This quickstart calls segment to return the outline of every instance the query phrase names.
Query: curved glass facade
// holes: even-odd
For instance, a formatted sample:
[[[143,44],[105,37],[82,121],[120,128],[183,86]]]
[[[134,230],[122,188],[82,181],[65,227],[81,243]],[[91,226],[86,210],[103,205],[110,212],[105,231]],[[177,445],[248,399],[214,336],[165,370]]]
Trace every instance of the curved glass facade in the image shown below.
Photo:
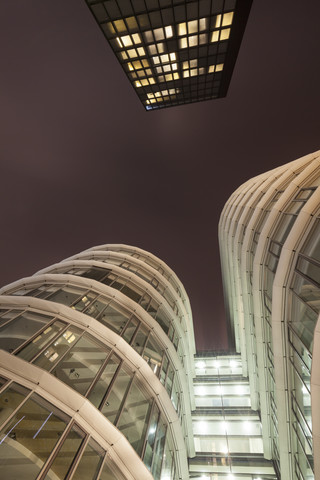
[[[136,452],[155,479],[187,478],[187,452],[192,455],[193,440],[190,413],[191,409],[188,376],[183,367],[190,365],[193,353],[190,349],[183,318],[187,313],[179,304],[181,298],[169,291],[165,296],[159,281],[156,286],[152,266],[147,285],[145,279],[127,270],[92,262],[75,261],[72,266],[66,261],[33,276],[2,289],[2,303],[0,295],[0,345],[3,350],[25,362],[47,372],[93,405],[117,429]],[[92,474],[82,478],[116,478],[110,465],[102,467],[101,458]],[[34,460],[42,478],[66,478],[50,472],[47,459],[40,465],[36,454]],[[70,465],[71,478],[81,478],[80,462],[75,450],[78,471]],[[60,450],[54,445],[52,463],[58,471]],[[91,439],[87,447],[91,460],[99,449]],[[79,432],[72,430],[75,439]],[[15,418],[23,418],[23,412]],[[105,450],[99,457],[104,458]]]

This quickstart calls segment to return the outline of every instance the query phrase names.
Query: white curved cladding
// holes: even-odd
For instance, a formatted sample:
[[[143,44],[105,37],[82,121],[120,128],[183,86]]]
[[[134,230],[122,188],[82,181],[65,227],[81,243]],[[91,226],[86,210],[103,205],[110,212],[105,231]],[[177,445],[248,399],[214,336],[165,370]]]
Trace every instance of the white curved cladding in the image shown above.
[[[249,280],[249,273],[251,270],[251,250],[256,227],[275,194],[285,186],[290,178],[295,176],[297,169],[310,162],[314,156],[308,155],[289,164],[280,167],[267,173],[271,173],[274,175],[268,175],[264,183],[264,188],[267,187],[264,195],[255,207],[247,224],[240,218],[240,222],[246,225],[246,231],[243,240],[239,257],[240,259],[240,280],[242,287],[242,296],[246,341],[249,356],[254,353],[251,347],[255,343],[254,332],[250,332],[253,323],[251,319],[253,314],[252,307],[249,298],[252,298],[252,287]],[[248,357],[249,373],[249,377],[254,375],[254,378],[250,379],[252,404],[254,408],[258,408],[257,384],[258,380],[256,376],[256,372],[252,370],[252,366],[255,362],[252,356],[252,361]]]
[[[288,401],[288,393],[293,387],[290,383],[290,379],[287,372],[289,361],[287,349],[288,341],[287,331],[285,319],[286,298],[288,287],[288,280],[293,271],[294,266],[294,262],[300,249],[309,226],[315,215],[319,210],[320,200],[320,186],[309,200],[301,210],[283,246],[273,285],[272,314],[272,328],[275,374],[277,393],[277,400],[279,411],[278,421],[279,429],[279,435],[282,431],[282,437],[285,438],[290,422],[290,414],[285,407]],[[280,454],[282,454],[282,478],[289,480],[292,478],[292,466],[290,462],[291,449],[289,442],[280,442]],[[313,424],[313,415],[315,411],[317,420],[319,417],[319,398],[312,398],[312,426]],[[312,371],[319,368],[320,364],[315,363],[314,354],[318,354],[314,349],[312,363]],[[314,460],[320,467],[319,451],[314,448]]]
[[[85,398],[47,372],[36,366],[25,362],[19,358],[12,356],[8,353],[0,349],[0,374],[11,379],[37,393],[43,398],[47,400],[72,418],[102,446],[106,450],[125,478],[132,480],[153,480],[152,476],[139,457],[121,432],[115,427]]]
[[[167,273],[169,277],[169,283],[171,279],[174,282],[173,285],[178,287],[182,296],[183,301],[186,303],[186,309],[192,320],[191,308],[188,296],[182,283],[177,276],[173,270],[164,262],[154,255],[144,250],[137,247],[134,247],[123,244],[103,244],[103,245],[93,247],[84,251],[99,250],[112,250],[123,249],[129,252],[140,254],[148,258],[148,257]],[[148,265],[145,261],[144,265]]]
[[[112,264],[95,260],[87,260],[75,259],[73,260],[66,260],[43,269],[35,273],[34,276],[49,273],[59,273],[59,270],[65,270],[66,267],[81,266],[96,266],[105,269],[109,268],[114,272],[122,276],[128,280],[132,280],[136,286],[141,288],[143,292],[149,293],[153,299],[157,301],[159,305],[164,305],[166,310],[170,313],[171,318],[175,319],[176,315],[167,301],[154,287],[133,272]],[[181,307],[182,313],[186,313],[182,317],[182,332],[187,336],[185,343],[187,347],[185,353],[189,358],[189,362],[188,366],[191,370],[193,363],[193,357],[194,353],[192,347],[194,342],[193,327],[191,332],[190,330],[190,322],[186,312],[185,308]],[[174,322],[176,324],[181,322]],[[192,394],[190,401],[193,396]]]
[[[67,274],[38,274],[17,281],[4,287],[0,291],[0,295],[6,295],[6,291],[10,296],[10,291],[14,288],[25,286],[30,287],[47,284],[55,284],[59,285],[63,284],[81,287],[88,289],[92,288],[96,292],[114,299],[137,315],[161,340],[170,355],[170,359],[175,358],[175,368],[182,387],[186,382],[182,380],[186,373],[188,384],[186,389],[189,393],[189,384],[192,380],[183,367],[171,342],[159,325],[142,307],[126,296],[119,291],[98,282],[94,280]],[[89,316],[82,314],[85,318],[84,323],[89,324],[89,319],[100,325],[100,329],[107,329],[109,338],[113,338],[113,344],[116,345],[118,338],[121,343],[126,354],[131,351],[140,358],[140,364],[147,368],[151,375],[150,382],[152,378],[164,389],[165,395],[174,411],[173,406],[168,395],[160,381],[152,371],[145,361],[123,338]],[[184,419],[187,429],[187,443],[189,456],[195,456],[192,428],[190,402],[185,400],[184,395],[181,395],[184,408]],[[187,352],[186,344],[181,326],[178,322],[175,325],[183,345],[183,350]],[[14,302],[18,296],[10,297]],[[33,297],[24,296],[25,299],[32,299]],[[70,311],[75,312],[71,308],[66,306]],[[53,303],[48,300],[43,300],[44,302]],[[140,365],[139,369],[143,368]],[[62,307],[64,305],[58,304]],[[187,363],[187,369],[189,364]]]
[[[247,365],[246,373],[249,377],[252,408],[258,409],[258,401],[256,387],[256,369],[254,357],[252,333],[252,327],[250,321],[250,316],[248,315],[247,284],[245,281],[248,270],[248,265],[244,271],[243,266],[244,262],[242,257],[244,238],[243,231],[248,228],[248,224],[258,205],[263,201],[266,194],[275,183],[279,175],[281,175],[285,167],[280,167],[272,171],[270,175],[265,175],[261,176],[261,182],[254,184],[250,190],[250,198],[246,199],[244,198],[242,202],[242,212],[240,216],[234,238],[234,254],[237,259],[233,276],[234,280],[237,306],[237,314],[239,318],[241,351],[242,365]]]
[[[257,355],[257,359],[259,374],[261,409],[261,415],[264,433],[263,437],[266,455],[268,455],[268,437],[270,437],[270,423],[269,419],[267,393],[266,387],[267,383],[265,366],[266,364],[263,329],[263,309],[262,305],[261,294],[263,283],[263,272],[261,267],[264,263],[264,258],[266,254],[269,243],[269,239],[276,228],[282,211],[289,203],[293,197],[298,191],[313,174],[320,163],[319,159],[313,159],[303,170],[299,175],[292,180],[276,203],[272,208],[260,235],[253,263],[253,276],[252,287],[254,310],[254,314],[256,329]],[[284,442],[281,446],[284,452]],[[286,449],[290,448],[287,444]],[[306,162],[300,162],[304,165]]]

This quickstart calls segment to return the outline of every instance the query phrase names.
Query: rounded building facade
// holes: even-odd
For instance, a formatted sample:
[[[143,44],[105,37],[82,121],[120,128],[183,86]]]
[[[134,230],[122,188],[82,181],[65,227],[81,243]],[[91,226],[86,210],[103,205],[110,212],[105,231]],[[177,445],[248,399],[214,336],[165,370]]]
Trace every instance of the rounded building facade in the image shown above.
[[[159,259],[139,249],[122,245],[104,245],[83,252],[3,288],[0,292],[0,403],[2,407],[0,421],[0,454],[2,470],[6,478],[18,478],[22,471],[25,479],[51,479],[78,478],[110,480],[115,479],[156,479],[163,480],[188,478],[187,456],[194,456],[191,413],[194,404],[192,382],[194,374],[193,357],[195,351],[191,310],[184,288],[174,273]]]
[[[241,186],[230,198],[221,215],[219,230],[222,267],[229,318],[234,330],[236,347],[240,351],[250,379],[252,406],[261,412],[265,456],[273,459],[279,476],[283,479],[312,480],[320,475],[319,437],[319,360],[318,341],[320,302],[320,231],[319,227],[320,209],[320,153],[316,152],[253,178]]]

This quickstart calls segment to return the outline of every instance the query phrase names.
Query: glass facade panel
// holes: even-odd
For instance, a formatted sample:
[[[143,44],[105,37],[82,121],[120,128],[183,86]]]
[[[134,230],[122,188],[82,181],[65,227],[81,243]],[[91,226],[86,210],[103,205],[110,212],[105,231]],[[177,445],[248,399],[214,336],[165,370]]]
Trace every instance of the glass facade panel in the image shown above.
[[[97,443],[92,440],[90,440],[85,449],[82,455],[79,463],[77,467],[75,472],[72,477],[73,480],[84,480],[82,479],[91,480],[96,480],[97,476],[102,463],[105,452]]]
[[[59,411],[55,407],[34,394],[34,395],[23,404],[10,420],[8,424],[0,430],[0,440],[1,475],[5,478],[12,478],[12,468],[11,466],[14,462],[16,478],[34,479],[40,471],[45,462],[58,441],[60,436],[65,429],[69,419]]]
[[[63,441],[63,443],[56,457],[55,457],[45,478],[45,480],[52,480],[53,477],[56,480],[64,480],[66,477],[74,460],[76,457],[84,439],[85,435],[83,431],[75,424],[71,429],[66,437]]]
[[[48,323],[52,320],[52,317],[33,312],[24,312],[0,328],[0,349],[4,349],[10,353],[15,350],[27,340],[31,338],[36,332],[40,330]]]
[[[139,455],[141,454],[147,427],[147,423],[151,405],[150,401],[134,381],[124,404],[124,407],[116,427],[122,432]]]

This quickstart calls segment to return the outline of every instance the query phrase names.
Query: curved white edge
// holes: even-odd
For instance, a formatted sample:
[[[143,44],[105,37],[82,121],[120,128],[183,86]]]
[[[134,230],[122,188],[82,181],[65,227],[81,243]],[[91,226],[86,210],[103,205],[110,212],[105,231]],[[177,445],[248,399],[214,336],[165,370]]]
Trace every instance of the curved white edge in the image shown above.
[[[30,277],[27,277],[12,283],[0,289],[0,295],[10,294],[10,290],[19,286],[33,285],[49,283],[61,283],[84,287],[88,289],[92,289],[98,293],[107,295],[109,298],[117,300],[121,304],[139,316],[140,318],[145,319],[149,318],[149,322],[151,321],[154,328],[157,322],[139,305],[128,297],[119,291],[92,279],[88,279],[83,277],[66,274],[54,274],[41,274]],[[189,346],[180,322],[173,322],[181,343],[185,359],[187,363],[186,368],[186,374],[189,378],[190,391],[192,392],[192,382],[193,378],[190,372],[193,373],[194,359],[193,355],[189,350]],[[164,309],[169,318],[172,318],[171,311],[167,309],[167,305],[162,302],[160,304]],[[167,344],[171,342],[167,336]]]
[[[0,305],[7,306],[13,308],[18,306],[22,307],[29,307],[45,313],[50,313],[59,317],[89,333],[95,338],[114,350],[117,355],[124,360],[130,366],[131,370],[136,372],[138,378],[143,384],[150,395],[154,397],[161,408],[160,408],[168,423],[174,425],[174,435],[180,447],[177,451],[181,450],[181,454],[187,456],[183,449],[185,442],[180,421],[169,396],[161,382],[146,362],[124,339],[114,332],[91,317],[63,305],[45,300],[31,297],[0,296]],[[186,442],[190,447],[189,456],[194,456],[194,446],[192,429],[192,425],[188,421],[186,425],[188,428]],[[182,366],[176,372],[180,381],[181,395],[183,395],[183,389],[186,386],[183,373]],[[184,402],[186,419],[191,418],[190,406],[189,402]],[[182,465],[186,462],[186,457],[185,460],[181,460]],[[176,353],[172,345],[173,352]]]
[[[137,287],[141,287],[142,291],[147,293],[161,305],[165,307],[166,311],[170,313],[171,318],[176,319],[176,315],[167,301],[153,286],[134,273],[113,264],[92,259],[83,260],[79,259],[75,259],[57,263],[41,270],[32,276],[36,276],[49,273],[52,274],[58,274],[60,269],[64,269],[69,266],[71,267],[76,266],[97,266],[106,269],[108,268],[129,280],[132,280]],[[180,298],[168,282],[168,281],[161,280],[173,294],[173,298],[178,302],[183,324],[182,324],[184,332],[188,338],[188,343],[191,347],[192,354],[195,354],[195,348],[193,326],[190,332],[190,320],[186,310]]]
[[[153,480],[153,477],[140,458],[120,431],[115,427],[85,398],[47,372],[38,367],[28,363],[23,360],[0,349],[0,374],[22,385],[38,394],[45,399],[70,416],[106,450],[121,472],[125,477],[131,480]]]
[[[236,241],[239,236],[239,227],[245,225],[249,209],[245,204],[248,200],[248,194],[246,198],[244,192],[248,192],[249,184],[257,186],[259,182],[259,177],[250,180],[238,188],[226,203],[219,220],[219,237],[223,278],[224,288],[229,296],[230,309],[238,315],[241,307],[240,302],[244,299],[240,299],[232,283],[233,270],[236,266],[237,260],[241,262],[246,261],[247,250],[251,247],[251,243],[254,227],[264,209],[264,205],[285,180],[287,169],[291,173],[300,172],[285,189],[285,191],[275,205],[272,213],[260,235],[259,242],[254,261],[253,283],[255,319],[258,323],[257,336],[263,338],[259,323],[260,314],[255,312],[260,312],[260,282],[259,278],[262,259],[265,253],[265,247],[272,230],[276,226],[281,210],[301,186],[307,186],[309,180],[316,172],[320,164],[319,160],[320,150],[281,167],[277,170],[272,170],[263,174],[264,180],[269,175],[281,176],[272,183],[266,193],[254,208],[244,237],[240,255]],[[263,432],[268,425],[268,421],[264,412],[267,406],[266,402],[262,399],[261,412],[262,416]],[[308,201],[309,206],[313,205],[315,210],[320,203],[315,194]],[[258,357],[259,375],[263,372],[263,359]],[[240,276],[247,275],[248,268],[246,264],[241,269]],[[263,398],[264,378],[260,384],[260,392]],[[232,225],[236,225],[234,221],[238,222],[236,233],[234,234]],[[257,338],[257,351],[259,356],[259,338]],[[247,293],[245,287],[241,296]],[[241,211],[240,205],[244,206],[244,211]],[[237,258],[233,258],[236,252],[237,250]],[[237,329],[237,323],[233,326]],[[298,224],[299,216],[296,222]]]
[[[148,324],[151,329],[163,330],[158,324],[142,307],[119,291],[101,283],[91,279],[87,279],[83,277],[66,274],[42,274],[24,278],[14,282],[0,289],[0,295],[4,295],[13,288],[21,286],[42,284],[49,283],[59,283],[70,284],[74,286],[81,286],[87,289],[91,288],[98,293],[107,295],[108,298],[114,299],[126,308],[130,310],[138,316],[143,322]],[[176,321],[174,324],[182,345],[182,349],[184,354],[185,366],[185,372],[187,380],[191,407],[193,409],[194,396],[193,393],[193,383],[194,357],[189,351],[188,345],[181,324]],[[167,341],[164,343],[168,346],[172,343],[166,335]],[[166,312],[170,318],[170,310]],[[165,309],[166,310],[166,305],[163,305]],[[162,334],[161,338],[164,338]]]
[[[137,253],[149,257],[154,261],[170,275],[175,281],[180,289],[182,294],[183,294],[184,298],[191,310],[189,299],[183,284],[182,283],[179,278],[173,270],[163,261],[153,254],[138,247],[126,245],[127,244],[104,244],[92,247],[84,251],[99,250],[126,249],[133,252],[133,253]],[[144,261],[143,264],[148,265]]]

